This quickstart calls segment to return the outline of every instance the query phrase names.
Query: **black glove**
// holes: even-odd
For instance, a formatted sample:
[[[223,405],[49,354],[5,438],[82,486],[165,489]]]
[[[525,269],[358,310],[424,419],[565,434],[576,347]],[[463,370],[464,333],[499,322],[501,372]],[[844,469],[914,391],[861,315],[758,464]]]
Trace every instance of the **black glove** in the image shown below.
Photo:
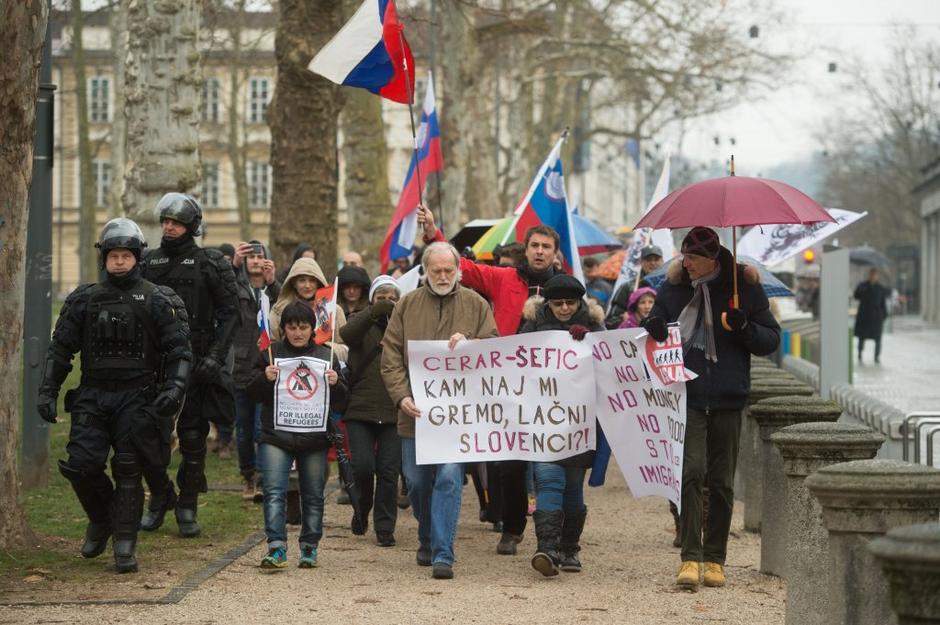
[[[212,356],[207,356],[201,360],[195,369],[194,374],[197,380],[204,383],[218,380],[222,364]]]
[[[589,331],[589,329],[583,325],[575,324],[570,326],[568,330],[572,338],[576,341],[582,341],[586,335]]]
[[[41,391],[38,395],[36,407],[39,415],[42,419],[52,424],[57,423],[57,395],[53,395],[46,392]]]
[[[395,306],[395,302],[390,300],[380,300],[371,305],[371,313],[372,320],[379,320],[390,316]]]
[[[185,397],[185,387],[177,383],[171,382],[167,382],[153,401],[153,407],[156,413],[162,417],[172,417],[177,413]]]
[[[748,322],[746,313],[742,309],[736,308],[729,309],[726,314],[726,320],[728,325],[734,332],[738,332],[742,330],[746,327]]]
[[[648,318],[644,326],[644,327],[648,333],[656,342],[661,343],[665,341],[668,337],[668,328],[665,319],[658,317]]]

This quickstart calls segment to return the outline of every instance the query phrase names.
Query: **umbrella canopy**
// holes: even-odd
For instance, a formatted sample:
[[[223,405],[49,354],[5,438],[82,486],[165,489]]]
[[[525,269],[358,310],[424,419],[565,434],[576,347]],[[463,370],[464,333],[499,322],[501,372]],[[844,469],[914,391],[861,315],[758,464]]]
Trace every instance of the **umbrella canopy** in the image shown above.
[[[594,254],[621,248],[622,244],[619,239],[607,233],[597,225],[588,219],[577,214],[572,214],[572,220],[579,253],[585,255]],[[511,228],[515,217],[511,215],[497,222],[486,231],[473,246],[474,253],[479,260],[489,260],[493,258],[493,251],[509,233],[506,242],[516,241],[515,233]]]
[[[753,258],[746,256],[739,256],[738,261],[757,268],[761,276],[761,284],[765,292],[768,297],[792,297],[793,293],[786,285],[775,276],[765,267]],[[645,276],[644,279],[651,287],[658,290],[665,280],[668,267],[674,262],[681,262],[681,257],[677,257],[670,260],[657,270]]]
[[[474,245],[492,226],[502,221],[498,219],[475,219],[465,224],[450,240],[451,244],[460,251],[465,247]]]
[[[645,214],[634,228],[679,228],[699,226],[723,227],[797,223],[804,224],[835,220],[819,203],[797,189],[784,183],[772,180],[732,175],[691,184],[672,192]]]
[[[615,281],[620,273],[624,258],[626,254],[626,250],[619,250],[610,255],[607,259],[600,263],[596,271],[596,275],[605,279]]]
[[[887,268],[889,264],[888,259],[879,251],[869,246],[858,246],[860,247],[850,248],[849,253],[849,261],[853,264],[874,266],[880,269]]]

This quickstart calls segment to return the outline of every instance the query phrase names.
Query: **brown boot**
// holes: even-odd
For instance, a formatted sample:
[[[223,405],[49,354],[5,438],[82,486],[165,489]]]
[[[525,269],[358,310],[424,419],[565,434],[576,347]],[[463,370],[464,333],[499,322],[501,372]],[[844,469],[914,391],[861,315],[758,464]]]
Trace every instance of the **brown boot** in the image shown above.
[[[253,477],[245,477],[243,481],[241,493],[241,497],[243,501],[249,502],[253,501],[255,486]]]

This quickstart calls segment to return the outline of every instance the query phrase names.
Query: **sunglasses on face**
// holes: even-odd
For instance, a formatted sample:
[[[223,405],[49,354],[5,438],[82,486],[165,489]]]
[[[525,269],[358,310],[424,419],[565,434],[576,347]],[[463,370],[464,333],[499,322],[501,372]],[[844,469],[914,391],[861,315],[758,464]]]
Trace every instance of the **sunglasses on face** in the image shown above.
[[[566,306],[572,308],[577,306],[579,300],[573,299],[554,299],[549,301],[549,305],[556,308],[560,308]]]

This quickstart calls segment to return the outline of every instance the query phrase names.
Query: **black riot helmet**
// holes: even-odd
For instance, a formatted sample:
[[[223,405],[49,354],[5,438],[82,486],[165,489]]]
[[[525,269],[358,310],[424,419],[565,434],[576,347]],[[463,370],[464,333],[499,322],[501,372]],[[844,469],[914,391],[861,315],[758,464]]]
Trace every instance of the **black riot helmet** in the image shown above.
[[[201,236],[202,210],[197,201],[191,195],[175,192],[164,194],[157,204],[156,208],[160,221],[168,218],[183,224],[193,236]]]
[[[94,246],[100,250],[101,267],[104,267],[108,251],[119,248],[125,248],[131,251],[139,263],[142,251],[146,244],[144,236],[138,225],[133,221],[123,217],[109,220],[104,226],[98,241]]]

